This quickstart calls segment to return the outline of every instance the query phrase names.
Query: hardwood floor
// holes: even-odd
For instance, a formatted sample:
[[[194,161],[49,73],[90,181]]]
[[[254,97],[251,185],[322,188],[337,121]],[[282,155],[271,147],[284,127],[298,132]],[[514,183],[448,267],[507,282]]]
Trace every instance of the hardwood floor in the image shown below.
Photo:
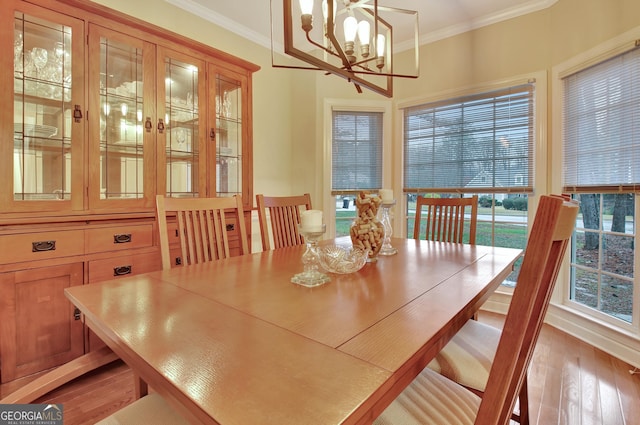
[[[546,324],[539,338],[529,372],[529,390],[531,423],[541,425],[560,424],[565,425],[631,425],[640,423],[640,374],[629,374],[631,366]],[[133,376],[129,368],[118,360],[67,384],[39,399],[34,403],[64,403],[64,425],[83,425],[92,424],[133,401]],[[497,314],[481,312],[479,320],[500,327],[504,317]],[[0,385],[0,399],[14,389],[11,385]]]
[[[546,324],[542,327],[529,370],[529,404],[531,424],[546,425],[552,424],[567,425],[633,425],[640,424],[640,375],[629,373],[631,366],[582,341]],[[502,315],[484,312],[480,312],[479,320],[501,328],[504,319]]]

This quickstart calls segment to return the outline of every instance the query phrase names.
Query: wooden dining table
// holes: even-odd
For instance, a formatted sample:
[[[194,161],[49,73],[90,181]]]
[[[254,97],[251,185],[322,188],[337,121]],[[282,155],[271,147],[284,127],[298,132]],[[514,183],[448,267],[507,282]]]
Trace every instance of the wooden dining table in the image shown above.
[[[192,423],[305,425],[370,424],[411,381],[508,276],[522,250],[395,238],[391,239],[397,255],[382,257],[352,274],[330,274],[331,281],[321,286],[310,288],[291,283],[291,277],[302,270],[301,257],[306,247],[299,246],[240,256],[214,262],[149,273],[65,289],[66,296],[83,314],[85,323],[156,392]],[[350,244],[343,239],[323,243]]]

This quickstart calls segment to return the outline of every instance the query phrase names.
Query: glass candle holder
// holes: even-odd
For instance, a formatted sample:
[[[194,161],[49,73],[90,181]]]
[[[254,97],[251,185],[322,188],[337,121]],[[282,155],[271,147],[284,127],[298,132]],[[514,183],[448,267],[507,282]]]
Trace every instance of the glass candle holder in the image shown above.
[[[381,248],[378,255],[388,256],[397,254],[397,249],[392,246],[390,242],[392,234],[392,228],[390,214],[389,212],[390,208],[394,206],[396,202],[395,200],[388,202],[383,202],[380,207],[381,207],[381,221],[383,225],[384,229],[384,234],[383,243]]]
[[[306,245],[306,250],[302,257],[302,262],[304,266],[303,272],[297,274],[292,277],[291,282],[308,287],[313,287],[321,285],[330,281],[330,277],[320,271],[318,266],[319,262],[318,246],[318,242],[326,230],[326,225],[322,223],[321,227],[310,229],[298,225],[299,232],[304,238]]]

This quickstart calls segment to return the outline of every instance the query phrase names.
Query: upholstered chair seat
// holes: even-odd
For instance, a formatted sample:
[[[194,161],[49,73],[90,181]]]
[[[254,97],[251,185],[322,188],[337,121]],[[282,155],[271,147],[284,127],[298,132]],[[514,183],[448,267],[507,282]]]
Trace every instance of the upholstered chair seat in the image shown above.
[[[469,425],[473,425],[482,399],[454,382],[427,368],[415,379],[373,423],[375,425]]]

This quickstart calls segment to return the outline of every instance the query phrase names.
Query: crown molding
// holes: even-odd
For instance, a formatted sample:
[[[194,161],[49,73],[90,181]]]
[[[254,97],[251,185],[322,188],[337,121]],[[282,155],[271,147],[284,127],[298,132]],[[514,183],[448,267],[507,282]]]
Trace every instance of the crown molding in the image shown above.
[[[168,3],[204,19],[242,37],[269,49],[271,48],[271,39],[258,32],[220,14],[209,8],[203,6],[195,1],[189,0],[164,0]]]
[[[457,35],[497,23],[549,8],[559,0],[532,0],[524,4],[494,13],[488,14],[466,22],[427,32],[422,34],[419,39],[419,44],[422,45],[431,43]],[[413,46],[411,41],[401,43],[396,46],[396,51],[410,50]]]
[[[555,4],[559,0],[532,0],[521,5],[479,17],[470,21],[424,33],[419,38],[419,45],[427,44],[500,22],[545,9]],[[215,24],[227,30],[266,48],[271,49],[271,37],[262,34],[240,23],[218,13],[192,0],[165,0],[166,2]],[[413,41],[409,41],[397,44],[394,50],[398,52],[413,49]]]

